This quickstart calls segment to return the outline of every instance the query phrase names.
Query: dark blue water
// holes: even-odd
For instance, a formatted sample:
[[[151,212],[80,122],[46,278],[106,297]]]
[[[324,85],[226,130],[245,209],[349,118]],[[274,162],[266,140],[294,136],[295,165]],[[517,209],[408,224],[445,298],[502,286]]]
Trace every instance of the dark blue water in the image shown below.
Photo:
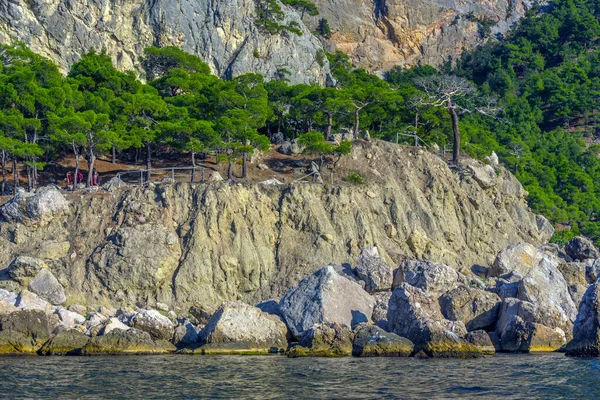
[[[570,359],[561,354],[543,355],[502,355],[475,360],[421,360],[412,358],[334,359],[288,359],[284,357],[204,356],[168,356],[80,358],[38,357],[0,358],[0,398],[94,398],[113,399],[130,398],[139,399],[153,398],[166,399],[187,397],[192,398],[320,399],[377,398],[477,398],[496,399],[600,398],[600,359]]]

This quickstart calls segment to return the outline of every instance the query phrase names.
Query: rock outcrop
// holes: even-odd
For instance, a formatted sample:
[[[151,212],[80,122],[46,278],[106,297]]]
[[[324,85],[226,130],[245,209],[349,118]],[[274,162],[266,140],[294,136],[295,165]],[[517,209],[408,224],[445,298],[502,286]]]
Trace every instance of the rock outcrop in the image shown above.
[[[68,251],[55,253],[57,258],[42,260],[63,287],[69,304],[83,298],[90,304],[104,304],[116,307],[164,303],[177,313],[185,315],[191,306],[209,306],[212,310],[224,301],[243,300],[251,305],[268,298],[279,298],[302,279],[327,263],[356,266],[361,250],[376,245],[381,258],[390,266],[398,266],[406,259],[427,260],[449,266],[448,275],[457,270],[469,277],[473,265],[490,266],[499,251],[517,243],[544,244],[550,235],[526,205],[524,189],[508,171],[498,174],[496,186],[484,190],[472,177],[455,175],[443,160],[427,152],[385,142],[355,142],[353,153],[339,163],[339,167],[360,171],[368,184],[358,186],[302,185],[232,185],[227,183],[158,185],[152,188],[126,187],[110,192],[91,193],[84,196],[66,194],[69,208],[47,220],[44,229],[18,222],[0,222],[0,266],[7,267],[19,256],[37,257],[42,244],[50,241],[69,244]],[[0,286],[16,293],[27,288],[28,281],[0,280]]]
[[[275,77],[281,69],[301,72],[292,74],[289,78],[294,82],[315,82],[324,83],[329,72],[328,63],[319,40],[311,33],[294,10],[284,6],[285,18],[282,25],[296,25],[302,34],[287,32],[280,34],[270,34],[260,29],[254,21],[256,14],[256,0],[161,0],[148,2],[144,0],[111,0],[66,2],[59,0],[34,0],[26,2],[12,1],[0,3],[0,42],[7,43],[22,41],[35,51],[55,61],[65,71],[84,54],[93,49],[98,51],[105,50],[113,59],[117,67],[123,70],[141,69],[139,61],[145,48],[152,46],[177,46],[202,58],[216,74],[227,78],[250,72],[261,73],[269,78]]]
[[[584,237],[575,237],[565,244],[565,251],[568,256],[575,260],[600,259],[600,250],[594,246],[593,242],[589,239]]]
[[[393,333],[388,332],[376,326],[366,326],[359,329],[354,337],[352,355],[359,357],[373,357],[377,356],[386,357],[407,357],[411,355],[414,349],[414,345],[410,340],[401,337]]]
[[[287,356],[292,358],[309,356],[314,357],[342,357],[351,355],[353,348],[353,333],[346,326],[342,326],[336,323],[320,323],[312,326],[309,330],[305,331],[298,345],[291,347]]]
[[[373,248],[364,249],[358,259],[356,269],[357,276],[365,282],[365,290],[370,293],[385,291],[389,291],[392,286],[393,277],[392,270],[382,257],[380,257],[376,247],[371,247]]]
[[[265,354],[283,352],[287,347],[287,341],[286,337],[287,329],[284,323],[277,317],[266,313],[257,308],[241,302],[223,303],[200,333],[200,342],[205,344],[197,351],[203,354]]]
[[[527,11],[530,2],[521,0],[512,1],[494,0],[486,2],[443,0],[445,1],[422,0],[418,1],[398,0],[375,1],[359,0],[314,0],[321,14],[308,19],[311,29],[316,29],[319,20],[325,18],[331,27],[332,34],[329,43],[330,48],[343,51],[349,55],[354,63],[375,72],[384,72],[397,65],[414,65],[418,63],[436,65],[452,60],[456,60],[463,50],[473,47],[492,34],[504,32]],[[492,26],[488,33],[485,27],[490,22]]]
[[[282,315],[292,333],[297,339],[301,339],[315,324],[339,324],[347,329],[351,329],[358,324],[370,321],[375,303],[374,299],[355,282],[337,273],[334,267],[327,266],[302,280],[297,286],[289,290],[281,300],[280,307]]]
[[[573,330],[573,339],[566,345],[566,353],[568,356],[589,357],[598,357],[600,354],[600,284],[596,282],[588,288],[583,298]]]

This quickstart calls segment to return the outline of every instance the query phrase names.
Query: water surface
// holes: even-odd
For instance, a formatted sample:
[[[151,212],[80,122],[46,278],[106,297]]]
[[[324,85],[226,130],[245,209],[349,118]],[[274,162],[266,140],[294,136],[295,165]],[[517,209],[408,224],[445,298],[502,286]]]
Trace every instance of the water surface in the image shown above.
[[[475,360],[423,360],[411,358],[394,358],[290,359],[278,356],[268,357],[233,356],[180,356],[66,357],[22,357],[0,358],[0,398],[104,398],[109,399],[132,398],[149,398],[166,399],[186,397],[191,398],[281,399],[402,398],[504,398],[600,398],[600,359],[570,359],[561,354],[540,355],[502,355]]]

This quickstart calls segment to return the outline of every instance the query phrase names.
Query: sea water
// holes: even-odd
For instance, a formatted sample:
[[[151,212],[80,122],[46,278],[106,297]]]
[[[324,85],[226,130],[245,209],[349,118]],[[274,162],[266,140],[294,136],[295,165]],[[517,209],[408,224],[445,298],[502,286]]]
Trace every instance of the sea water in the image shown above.
[[[312,358],[290,359],[281,356],[265,357],[239,356],[181,356],[57,357],[16,357],[0,358],[0,397],[4,398],[109,399],[133,398],[138,399],[210,398],[259,399],[407,399],[460,398],[513,399],[600,398],[600,360],[568,358],[561,354],[502,355],[471,360],[396,358],[350,358],[328,359]]]

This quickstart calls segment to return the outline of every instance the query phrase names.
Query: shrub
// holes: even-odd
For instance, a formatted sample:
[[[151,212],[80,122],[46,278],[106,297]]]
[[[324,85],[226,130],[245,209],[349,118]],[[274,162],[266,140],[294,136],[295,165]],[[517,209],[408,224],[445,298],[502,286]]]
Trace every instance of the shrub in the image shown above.
[[[350,172],[347,178],[348,182],[352,183],[353,184],[361,185],[365,183],[365,181],[363,177],[357,172],[353,171],[355,172]]]

